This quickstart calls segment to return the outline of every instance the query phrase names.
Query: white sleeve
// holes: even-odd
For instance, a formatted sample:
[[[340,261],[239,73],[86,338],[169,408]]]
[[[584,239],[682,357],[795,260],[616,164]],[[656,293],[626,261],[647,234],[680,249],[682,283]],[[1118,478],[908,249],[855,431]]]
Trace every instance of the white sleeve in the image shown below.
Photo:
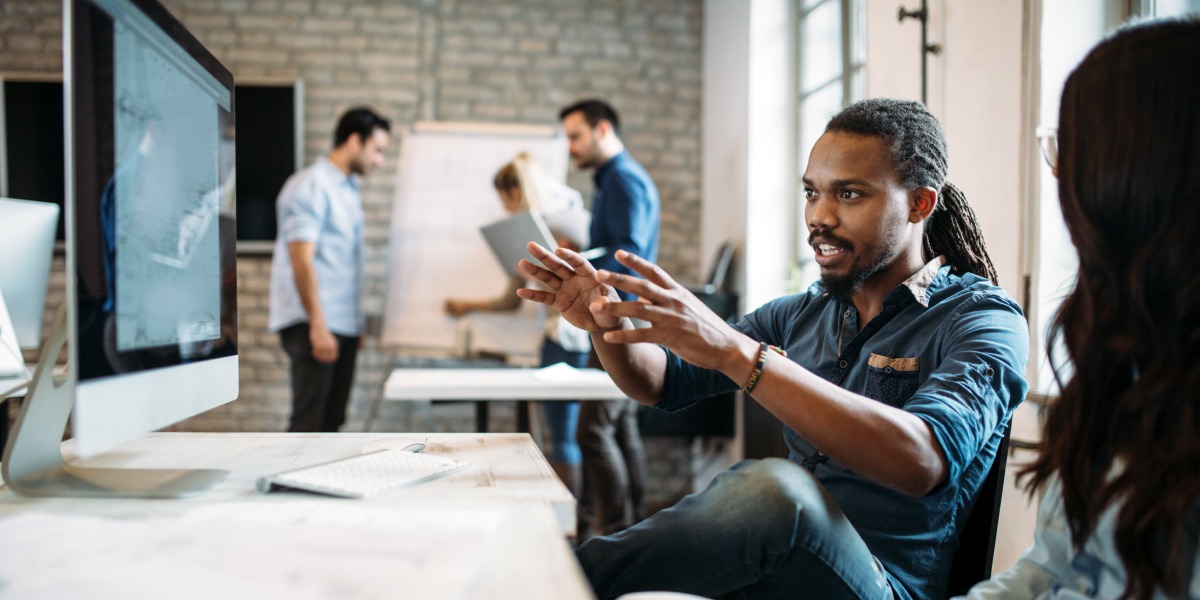
[[[1070,537],[1061,500],[1059,482],[1055,478],[1049,484],[1039,510],[1034,545],[1027,550],[1012,568],[974,586],[964,598],[971,600],[1048,599],[1056,583],[1070,581],[1072,551]]]

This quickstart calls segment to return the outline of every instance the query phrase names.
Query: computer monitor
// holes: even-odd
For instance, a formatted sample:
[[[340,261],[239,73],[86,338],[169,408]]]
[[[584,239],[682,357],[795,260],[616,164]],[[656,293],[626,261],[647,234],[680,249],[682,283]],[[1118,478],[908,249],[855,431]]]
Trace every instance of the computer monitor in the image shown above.
[[[77,452],[84,457],[235,399],[238,392],[235,232],[228,170],[220,166],[232,164],[232,145],[220,142],[233,132],[233,76],[155,0],[65,0],[64,5],[64,67],[67,215],[67,291],[65,305],[55,320],[27,398],[5,452],[3,474],[10,487],[26,495],[123,496],[171,497],[198,493],[227,475],[217,470],[82,469],[63,461],[59,443],[69,414]],[[51,376],[54,359],[69,341],[69,375],[61,382]]]
[[[57,204],[5,198],[0,198],[0,291],[3,295],[17,342],[21,348],[38,348],[44,314],[47,287],[60,211]]]

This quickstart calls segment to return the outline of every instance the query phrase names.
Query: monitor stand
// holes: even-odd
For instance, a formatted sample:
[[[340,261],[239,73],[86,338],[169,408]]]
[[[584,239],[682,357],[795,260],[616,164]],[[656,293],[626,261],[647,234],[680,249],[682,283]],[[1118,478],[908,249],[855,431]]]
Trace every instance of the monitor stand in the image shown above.
[[[58,310],[47,340],[42,349],[37,368],[3,454],[3,463],[0,467],[4,480],[13,491],[28,496],[177,498],[198,495],[227,477],[230,472],[223,470],[104,468],[81,467],[64,462],[61,450],[62,439],[75,398],[74,377],[70,375],[54,377],[54,364],[66,342],[69,322],[67,309],[64,305]]]

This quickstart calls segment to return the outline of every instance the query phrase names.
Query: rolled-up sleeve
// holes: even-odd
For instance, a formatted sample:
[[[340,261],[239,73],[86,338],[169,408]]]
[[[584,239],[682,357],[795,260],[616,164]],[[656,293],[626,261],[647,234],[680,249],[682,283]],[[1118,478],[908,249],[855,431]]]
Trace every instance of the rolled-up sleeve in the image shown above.
[[[278,212],[278,235],[288,242],[317,242],[327,212],[329,200],[312,181],[299,186],[280,202]]]
[[[696,367],[682,359],[667,350],[667,366],[661,401],[654,407],[669,412],[674,412],[685,409],[700,400],[719,394],[736,390],[738,386],[727,377],[718,371]]]
[[[941,446],[948,463],[948,481],[956,481],[996,430],[1023,399],[1027,389],[1024,373],[1028,355],[1028,328],[1019,308],[1010,299],[994,294],[982,293],[959,306],[952,317],[952,324],[944,342],[946,350],[937,368],[905,404],[903,409],[926,421]]]

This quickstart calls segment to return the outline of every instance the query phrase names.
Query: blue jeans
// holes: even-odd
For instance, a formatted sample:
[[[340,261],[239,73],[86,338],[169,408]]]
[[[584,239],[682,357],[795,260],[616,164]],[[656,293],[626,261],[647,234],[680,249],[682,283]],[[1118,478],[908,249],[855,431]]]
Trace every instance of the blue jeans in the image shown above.
[[[581,453],[576,436],[576,432],[580,408],[579,401],[555,401],[540,403],[542,412],[550,438],[550,460],[569,465],[579,465],[581,461]],[[547,338],[543,340],[541,352],[541,367],[563,362],[577,368],[586,368],[588,352],[574,352],[565,350],[557,343]]]
[[[577,549],[577,556],[598,597],[602,600],[637,591],[676,591],[711,597],[840,599],[845,598],[893,599],[889,577],[821,484],[809,472],[793,462],[781,459],[742,461],[717,477],[705,491],[687,496],[676,504],[621,532],[589,540]]]

